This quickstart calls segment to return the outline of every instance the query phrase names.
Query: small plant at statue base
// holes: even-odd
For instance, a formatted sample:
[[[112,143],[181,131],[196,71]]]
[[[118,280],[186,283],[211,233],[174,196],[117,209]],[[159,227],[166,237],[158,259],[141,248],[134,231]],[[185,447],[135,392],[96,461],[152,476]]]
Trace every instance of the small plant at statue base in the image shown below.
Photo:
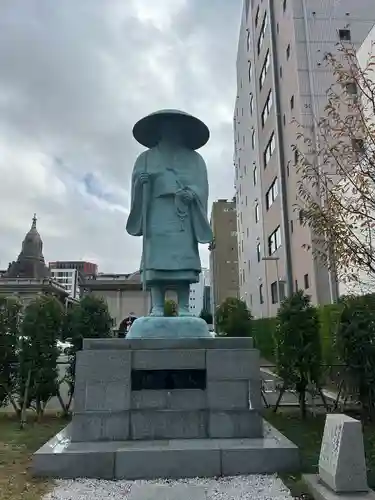
[[[251,335],[251,329],[252,315],[245,302],[239,299],[233,297],[229,297],[223,301],[216,311],[216,328],[219,334],[231,337],[246,337]]]
[[[17,351],[19,339],[20,315],[22,308],[22,304],[18,299],[11,297],[0,297],[0,389],[0,407],[5,406],[9,401],[18,415],[20,411],[14,397],[17,387],[17,379],[18,371],[17,367],[18,359],[18,355]]]
[[[277,323],[275,333],[276,361],[277,371],[283,382],[279,397],[274,409],[276,412],[286,389],[294,389],[298,395],[301,414],[302,419],[306,417],[306,396],[311,387],[316,388],[321,396],[324,404],[326,404],[320,385],[321,375],[321,363],[322,357],[319,330],[320,326],[319,321],[318,310],[310,302],[310,298],[301,291],[298,291],[282,302],[277,314]]]
[[[57,342],[60,336],[64,313],[63,306],[54,296],[39,296],[28,305],[25,310],[21,328],[20,356],[19,361],[20,378],[19,397],[23,410],[34,404],[39,419],[43,414],[45,407],[50,398],[58,394],[58,369],[57,364],[59,353]]]
[[[375,310],[365,295],[345,302],[341,315],[335,341],[335,346],[340,360],[345,367],[344,373],[342,375],[343,387],[346,394],[356,397],[361,402],[364,419],[374,420],[375,413]]]
[[[164,316],[167,317],[174,317],[178,315],[178,308],[177,304],[174,300],[170,299],[166,299],[164,303]]]
[[[74,390],[76,352],[82,349],[84,338],[108,338],[112,336],[113,320],[109,313],[107,304],[102,298],[91,295],[87,295],[82,298],[79,303],[75,305],[67,313],[64,328],[64,338],[69,338],[72,343],[72,348],[69,354],[69,365],[67,378],[70,388],[70,399],[67,406],[69,410]]]

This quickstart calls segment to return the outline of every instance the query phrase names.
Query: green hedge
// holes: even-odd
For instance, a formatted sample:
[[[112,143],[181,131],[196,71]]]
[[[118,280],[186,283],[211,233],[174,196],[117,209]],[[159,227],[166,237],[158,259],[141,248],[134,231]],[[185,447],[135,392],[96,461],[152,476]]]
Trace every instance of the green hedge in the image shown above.
[[[254,340],[254,345],[260,352],[262,357],[271,362],[275,362],[275,354],[274,333],[276,326],[276,318],[261,318],[263,319],[252,320],[252,336]]]
[[[336,333],[342,309],[345,302],[349,301],[355,303],[365,303],[368,307],[375,308],[375,294],[368,294],[366,295],[353,297],[347,296],[341,298],[339,303],[335,304],[328,304],[319,308],[320,327],[320,331],[322,350],[322,356],[323,364],[328,365],[332,365],[339,364],[334,347]],[[254,339],[254,346],[259,349],[262,357],[271,362],[275,362],[275,354],[274,333],[276,326],[276,318],[263,318],[252,321],[252,335]]]
[[[329,304],[319,308],[320,328],[320,332],[322,351],[322,360],[325,365],[330,365],[339,364],[339,361],[336,356],[334,346],[336,334],[340,319],[341,312],[343,307],[342,302],[337,304]]]
[[[323,363],[328,365],[337,363],[334,353],[334,344],[335,334],[342,308],[342,304],[330,304],[319,308],[319,314],[321,327],[320,331],[321,339]],[[275,351],[274,334],[276,326],[276,318],[263,318],[252,321],[252,335],[254,339],[254,346],[259,349],[262,357],[271,362],[275,362]]]

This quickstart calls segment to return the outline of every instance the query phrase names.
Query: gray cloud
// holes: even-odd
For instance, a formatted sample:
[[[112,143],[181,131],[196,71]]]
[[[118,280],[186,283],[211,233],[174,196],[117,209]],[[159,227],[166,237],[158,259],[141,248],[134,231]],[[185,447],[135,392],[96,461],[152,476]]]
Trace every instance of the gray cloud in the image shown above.
[[[235,65],[241,0],[153,0],[79,0],[27,0],[2,0],[0,21],[0,211],[0,268],[18,255],[21,242],[35,211],[38,216],[38,225],[45,244],[44,251],[47,260],[88,258],[97,261],[102,271],[132,271],[138,267],[140,254],[140,240],[126,235],[125,224],[129,201],[129,180],[134,160],[142,149],[131,136],[132,125],[143,115],[161,108],[180,108],[199,116],[211,129],[211,142],[200,151],[208,164],[211,199],[233,196],[232,139],[232,111],[235,94]],[[202,249],[203,263],[207,265],[207,250]]]

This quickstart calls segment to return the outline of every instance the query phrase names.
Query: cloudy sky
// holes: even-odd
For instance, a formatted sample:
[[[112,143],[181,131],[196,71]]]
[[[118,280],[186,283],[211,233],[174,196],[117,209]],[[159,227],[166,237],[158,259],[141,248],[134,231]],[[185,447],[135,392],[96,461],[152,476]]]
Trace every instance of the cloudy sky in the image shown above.
[[[129,205],[129,180],[134,161],[143,148],[132,138],[131,130],[135,122],[144,115],[161,108],[179,108],[198,116],[206,122],[212,132],[209,144],[200,150],[208,165],[210,188],[210,207],[213,199],[233,197],[232,140],[232,114],[236,90],[235,65],[242,0],[1,0],[0,15],[0,268],[6,268],[9,261],[16,259],[34,212],[38,218],[38,227],[44,242],[45,260],[85,259],[97,262],[102,272],[130,272],[138,269],[141,247],[140,239],[127,235],[125,229]],[[204,248],[201,253],[203,264],[208,265],[208,253]]]

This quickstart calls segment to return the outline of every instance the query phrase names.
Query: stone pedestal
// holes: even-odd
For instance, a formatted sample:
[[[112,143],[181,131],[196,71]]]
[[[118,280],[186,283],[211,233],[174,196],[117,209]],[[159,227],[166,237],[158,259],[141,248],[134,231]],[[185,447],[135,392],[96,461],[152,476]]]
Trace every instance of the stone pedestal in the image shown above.
[[[375,498],[374,492],[368,490],[367,475],[361,422],[343,414],[327,414],[322,442],[319,463],[319,474],[303,476],[314,498],[319,499],[351,498],[356,499],[365,498],[369,500]]]
[[[261,412],[261,398],[259,354],[252,346],[252,339],[192,338],[188,339],[136,339],[86,340],[82,351],[77,354],[76,377],[73,420],[68,428],[34,455],[34,470],[36,474],[69,477],[144,478],[210,476],[258,472],[279,472],[298,468],[298,449],[267,425],[265,432]],[[101,460],[104,467],[97,466]]]

